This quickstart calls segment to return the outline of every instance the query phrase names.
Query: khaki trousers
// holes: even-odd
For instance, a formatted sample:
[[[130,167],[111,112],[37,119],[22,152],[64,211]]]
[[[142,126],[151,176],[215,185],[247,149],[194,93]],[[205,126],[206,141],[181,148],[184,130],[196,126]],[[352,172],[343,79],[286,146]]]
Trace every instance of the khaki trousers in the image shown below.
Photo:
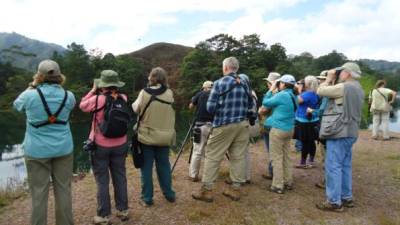
[[[292,168],[291,161],[289,157],[291,139],[294,131],[286,132],[272,127],[270,134],[270,152],[272,160],[272,164],[274,169],[273,180],[272,185],[273,187],[283,189],[285,184],[293,184],[292,172]]]
[[[193,151],[190,165],[189,170],[189,176],[192,178],[197,178],[199,175],[201,161],[204,156],[205,152],[205,148],[207,143],[210,131],[211,131],[212,125],[211,123],[206,123],[200,127],[201,131],[201,136],[200,143],[193,143]]]
[[[28,183],[32,198],[32,204],[31,225],[47,225],[48,195],[50,183],[50,178],[51,176],[54,190],[55,203],[56,225],[72,225],[73,222],[71,191],[71,184],[73,165],[73,154],[68,154],[70,155],[54,158],[38,159],[25,156],[28,178]]]
[[[216,179],[217,179],[221,161],[224,159],[226,153],[229,153],[230,169],[230,177],[234,186],[240,186],[240,184],[245,182],[245,154],[249,141],[249,124],[247,120],[242,122],[225,125],[213,129],[207,144],[205,156],[205,162],[203,176],[202,178],[203,186],[207,189],[211,190]]]

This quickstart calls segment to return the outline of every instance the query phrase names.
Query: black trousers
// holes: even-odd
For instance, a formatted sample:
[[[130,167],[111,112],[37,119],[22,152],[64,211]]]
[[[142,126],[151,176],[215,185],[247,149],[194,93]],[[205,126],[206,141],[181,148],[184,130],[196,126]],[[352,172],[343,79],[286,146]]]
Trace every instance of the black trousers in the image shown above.
[[[301,158],[301,163],[305,165],[308,155],[310,155],[310,162],[313,162],[316,154],[316,144],[314,140],[309,141],[310,140],[306,141],[302,141]]]
[[[111,173],[112,185],[113,183],[115,201],[116,209],[121,211],[129,209],[128,208],[127,181],[125,163],[127,155],[128,145],[124,143],[124,145],[116,147],[111,148],[97,147],[96,151],[92,155],[92,167],[97,187],[97,201],[98,205],[97,210],[97,215],[103,217],[111,215],[111,207],[109,189],[110,175]]]

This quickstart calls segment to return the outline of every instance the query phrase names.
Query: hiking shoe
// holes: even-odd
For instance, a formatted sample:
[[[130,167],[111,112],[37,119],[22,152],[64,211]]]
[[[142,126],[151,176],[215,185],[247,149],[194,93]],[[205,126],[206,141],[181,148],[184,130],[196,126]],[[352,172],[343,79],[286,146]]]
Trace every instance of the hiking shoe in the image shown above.
[[[343,212],[344,210],[343,206],[341,205],[334,204],[330,203],[327,201],[323,202],[318,204],[316,204],[316,208],[317,208],[324,211],[339,212]]]
[[[354,203],[352,199],[346,199],[348,200],[344,199],[343,198],[342,203],[343,207],[350,208],[354,208]]]
[[[231,179],[229,178],[231,177],[227,177],[225,180],[225,182],[226,184],[231,185],[233,183]]]
[[[272,178],[274,177],[268,174],[262,174],[262,177],[265,179],[270,180],[274,179]]]
[[[129,215],[128,210],[122,210],[124,211],[117,210],[116,217],[118,217],[121,221],[125,221],[129,220]]]
[[[239,188],[232,187],[228,187],[230,188],[225,189],[223,193],[223,195],[229,198],[234,201],[239,201],[240,199],[240,194],[241,196]]]
[[[96,225],[109,225],[111,224],[110,220],[108,216],[104,217],[98,216],[94,216],[93,220],[93,224]]]
[[[310,169],[311,169],[316,167],[314,162],[310,162],[305,166]]]
[[[203,187],[202,187],[198,190],[200,191],[192,192],[192,197],[193,199],[202,201],[207,202],[213,202],[213,194],[212,190],[208,190]]]
[[[189,175],[188,180],[190,180],[192,182],[199,182],[200,180],[197,176],[195,177],[190,177]]]
[[[321,189],[325,189],[325,182],[317,182],[319,183],[315,183],[315,185],[316,187]]]
[[[285,184],[284,187],[284,189],[290,191],[294,189],[294,188],[293,184]]]
[[[140,200],[139,203],[140,205],[146,208],[148,208],[152,206],[153,206],[154,203],[152,202],[147,202],[143,200]]]
[[[171,203],[175,203],[176,199],[176,197],[165,197],[166,200]]]
[[[271,186],[269,190],[271,192],[279,194],[284,194],[284,189]]]

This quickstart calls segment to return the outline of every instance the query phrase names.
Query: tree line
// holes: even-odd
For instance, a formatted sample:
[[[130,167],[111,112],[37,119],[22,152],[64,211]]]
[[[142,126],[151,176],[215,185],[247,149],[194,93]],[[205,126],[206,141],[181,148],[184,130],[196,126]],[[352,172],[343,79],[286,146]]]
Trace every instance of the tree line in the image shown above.
[[[343,54],[335,51],[319,57],[315,57],[307,52],[297,55],[288,55],[284,46],[278,43],[270,46],[260,40],[259,35],[255,34],[246,35],[239,39],[227,34],[219,34],[197,44],[193,50],[184,58],[180,68],[180,77],[175,92],[178,99],[176,108],[180,109],[184,107],[193,95],[198,91],[205,80],[216,80],[221,76],[222,60],[229,56],[236,56],[240,62],[240,72],[246,74],[250,77],[253,88],[260,97],[265,93],[266,89],[262,78],[266,77],[269,72],[276,71],[282,74],[288,73],[294,75],[298,80],[308,75],[319,75],[320,71],[340,66],[349,59]],[[104,54],[98,50],[86,50],[84,46],[76,43],[71,43],[64,54],[54,53],[51,58],[59,63],[63,73],[67,76],[65,87],[73,92],[78,100],[90,89],[94,78],[98,77],[102,69],[113,69],[119,73],[123,81],[127,84],[122,91],[128,93],[130,100],[134,99],[139,91],[146,83],[147,72],[142,64],[127,55],[114,56],[110,53]],[[12,102],[20,92],[26,89],[27,85],[31,82],[33,73],[25,70],[14,67],[9,63],[0,63],[0,109],[10,109]],[[363,72],[362,85],[367,93],[372,89],[377,79],[385,78],[388,82],[389,88],[396,89],[400,86],[400,79],[395,79],[400,75],[400,71],[393,73],[380,73],[371,69],[360,61],[359,63]],[[82,116],[76,110],[74,118]]]

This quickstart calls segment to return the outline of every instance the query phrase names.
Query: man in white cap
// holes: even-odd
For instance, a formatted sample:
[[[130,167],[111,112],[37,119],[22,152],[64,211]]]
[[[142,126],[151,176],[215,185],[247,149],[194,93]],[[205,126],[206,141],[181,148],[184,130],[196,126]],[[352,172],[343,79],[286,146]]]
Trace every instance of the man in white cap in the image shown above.
[[[349,62],[340,67],[329,71],[325,82],[321,84],[317,92],[320,96],[329,98],[330,100],[322,118],[320,133],[321,138],[326,139],[327,149],[325,161],[326,185],[326,189],[327,201],[321,203],[316,205],[317,208],[322,210],[339,212],[343,211],[343,207],[354,208],[352,192],[352,147],[358,137],[359,124],[361,120],[364,97],[364,92],[358,80],[361,76],[361,71],[359,66],[353,62]],[[337,79],[341,83],[335,84]]]
[[[214,116],[207,111],[207,102],[213,85],[213,81],[205,81],[202,86],[202,90],[195,95],[191,100],[189,107],[191,109],[196,107],[196,114],[194,132],[194,137],[192,155],[191,155],[189,171],[189,179],[194,182],[200,181],[199,175],[201,160],[204,155],[205,149],[212,126],[213,117]]]

